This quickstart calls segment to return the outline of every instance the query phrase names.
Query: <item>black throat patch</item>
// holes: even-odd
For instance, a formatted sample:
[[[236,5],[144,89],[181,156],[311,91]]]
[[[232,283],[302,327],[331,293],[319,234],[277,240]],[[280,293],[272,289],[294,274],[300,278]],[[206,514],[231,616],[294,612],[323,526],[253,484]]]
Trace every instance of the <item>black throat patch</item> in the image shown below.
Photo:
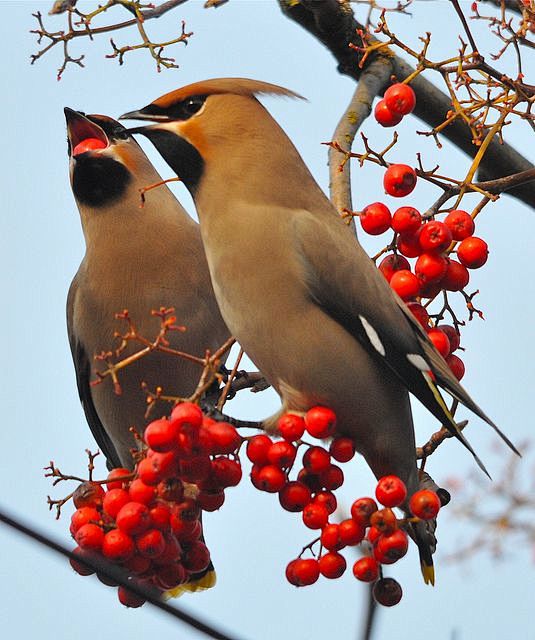
[[[93,156],[88,153],[77,156],[73,174],[73,191],[76,198],[80,203],[94,207],[100,207],[108,205],[121,198],[132,179],[130,172],[124,165],[110,157]]]

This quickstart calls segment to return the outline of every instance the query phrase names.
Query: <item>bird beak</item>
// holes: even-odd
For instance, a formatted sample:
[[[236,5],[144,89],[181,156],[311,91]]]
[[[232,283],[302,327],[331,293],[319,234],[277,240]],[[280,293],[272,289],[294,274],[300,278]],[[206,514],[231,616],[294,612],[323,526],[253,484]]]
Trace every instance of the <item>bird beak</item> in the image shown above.
[[[131,119],[138,120],[146,120],[154,122],[168,122],[170,119],[168,115],[151,113],[150,112],[149,106],[139,110],[128,112],[120,116],[119,120]]]
[[[109,146],[109,140],[103,129],[79,112],[65,106],[64,111],[67,124],[67,133],[69,145],[69,153],[76,149],[79,144],[85,140],[90,139],[96,139],[100,141],[107,147]],[[72,154],[76,156],[78,154]]]

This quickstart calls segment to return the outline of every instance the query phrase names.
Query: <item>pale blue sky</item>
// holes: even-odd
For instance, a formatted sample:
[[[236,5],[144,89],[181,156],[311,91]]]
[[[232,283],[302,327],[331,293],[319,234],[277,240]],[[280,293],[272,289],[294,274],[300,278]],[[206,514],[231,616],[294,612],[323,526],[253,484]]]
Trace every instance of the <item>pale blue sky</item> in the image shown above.
[[[46,15],[52,1],[2,1],[1,39],[4,89],[0,107],[3,122],[1,246],[3,366],[1,372],[3,455],[0,474],[0,505],[70,545],[67,517],[57,523],[47,509],[46,496],[52,490],[41,469],[52,459],[66,472],[83,472],[86,447],[94,447],[79,404],[65,329],[64,310],[67,289],[84,251],[77,210],[69,187],[63,106],[115,116],[143,105],[170,89],[204,78],[229,75],[259,78],[286,86],[309,98],[307,103],[270,99],[263,101],[292,138],[323,189],[328,185],[325,146],[355,86],[351,80],[338,75],[331,55],[302,30],[281,16],[274,0],[233,0],[217,11],[202,10],[202,0],[193,0],[147,29],[170,35],[169,21],[184,19],[195,34],[188,47],[175,51],[181,69],[156,74],[149,56],[131,53],[122,67],[103,57],[108,51],[108,38],[72,46],[86,54],[86,69],[70,67],[59,84],[54,74],[61,61],[59,48],[31,67],[28,56],[36,50],[31,13],[38,9]],[[262,640],[275,637],[311,640],[327,637],[354,638],[363,610],[364,589],[349,573],[338,581],[323,580],[307,590],[290,587],[284,579],[284,567],[311,538],[294,515],[282,512],[275,497],[254,492],[246,477],[239,488],[229,491],[224,509],[206,518],[206,536],[219,575],[218,587],[207,593],[184,597],[179,603],[244,639]],[[532,435],[533,359],[533,211],[506,196],[478,219],[478,233],[488,240],[492,252],[487,266],[473,275],[473,288],[481,288],[479,303],[486,313],[486,322],[475,320],[463,333],[467,371],[465,385],[490,416],[517,442]],[[414,552],[388,572],[403,584],[404,597],[399,607],[382,611],[376,637],[446,640],[480,638],[529,637],[533,611],[533,563],[531,550],[511,548],[508,560],[499,564],[482,555],[463,566],[449,566],[443,558],[465,534],[464,523],[456,523],[445,511],[439,521],[436,588],[424,587]],[[119,605],[112,589],[74,574],[65,562],[0,526],[0,617],[5,637],[92,640],[96,638],[199,637],[150,607],[130,612]],[[453,54],[459,29],[449,2],[416,3],[412,16],[398,19],[395,27],[413,43],[424,31],[436,29],[435,58]],[[429,140],[413,135],[423,124],[408,117],[398,128],[402,139],[391,159],[414,164],[416,150],[422,150],[427,167],[439,163],[442,171],[460,177],[469,165],[467,159],[446,144],[440,153]],[[470,457],[457,443],[450,442],[431,459],[429,469],[438,481],[452,475],[464,476],[475,467]],[[360,171],[354,166],[354,204],[357,208],[382,198],[381,170],[369,166]],[[497,439],[491,430],[475,419],[468,435],[493,474],[497,474],[506,449],[490,452]],[[231,405],[234,413],[246,417],[264,417],[276,407],[274,395],[252,397],[245,393]],[[362,460],[347,475],[346,503],[373,490],[373,481]],[[509,139],[526,155],[533,154],[532,131],[522,124],[507,129]],[[437,195],[432,189],[419,184],[410,203],[424,210]],[[420,441],[435,428],[434,420],[418,406],[415,415]],[[391,135],[369,119],[362,129],[381,148]],[[149,153],[165,176],[171,174],[148,146]],[[60,28],[62,18],[47,19],[51,27]],[[530,456],[521,464],[528,475]],[[191,202],[177,191],[191,212]],[[126,42],[126,34],[120,34],[116,42]]]

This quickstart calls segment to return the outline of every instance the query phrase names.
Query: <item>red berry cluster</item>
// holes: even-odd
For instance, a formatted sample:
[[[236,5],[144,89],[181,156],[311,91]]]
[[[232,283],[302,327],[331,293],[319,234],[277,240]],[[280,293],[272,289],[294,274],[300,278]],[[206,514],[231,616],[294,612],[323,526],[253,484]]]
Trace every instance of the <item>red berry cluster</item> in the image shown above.
[[[89,482],[79,486],[73,497],[77,510],[72,516],[70,530],[79,547],[74,551],[81,561],[71,561],[74,569],[83,576],[94,572],[82,561],[88,554],[106,559],[126,569],[132,581],[156,592],[173,590],[206,571],[210,563],[210,553],[202,538],[201,512],[218,510],[225,501],[225,488],[237,485],[242,477],[241,465],[236,453],[243,440],[233,426],[224,422],[217,422],[205,416],[197,405],[183,402],[175,407],[170,417],[156,420],[147,426],[143,437],[147,446],[133,473],[127,469],[117,468],[111,471],[106,482],[107,492],[100,483]],[[130,607],[140,607],[145,601],[126,588],[119,587],[118,595],[121,602]]]
[[[287,413],[278,420],[278,430],[284,440],[276,441],[264,433],[249,438],[246,450],[247,456],[253,464],[251,475],[252,484],[259,490],[278,494],[280,505],[287,511],[300,513],[305,526],[320,533],[319,538],[305,548],[311,548],[316,541],[321,543],[319,558],[296,558],[287,565],[286,574],[288,581],[297,587],[314,584],[321,575],[329,579],[336,579],[343,575],[347,567],[346,558],[339,552],[345,547],[352,547],[367,539],[373,550],[372,554],[357,561],[353,568],[354,575],[360,580],[372,582],[378,580],[381,564],[391,564],[405,555],[408,547],[408,537],[392,509],[406,501],[407,491],[402,481],[394,476],[383,477],[378,483],[376,497],[385,508],[380,510],[372,498],[360,498],[353,503],[350,517],[338,523],[329,521],[337,506],[337,499],[334,493],[344,482],[343,470],[332,461],[342,463],[350,461],[356,452],[352,439],[342,436],[334,436],[328,449],[319,445],[305,444],[301,439],[306,432],[310,436],[323,439],[335,435],[336,417],[333,411],[325,407],[313,407],[303,416]],[[438,496],[430,491],[421,491],[414,494],[410,501],[410,508],[415,517],[426,519],[435,517],[440,506]],[[386,605],[396,604],[401,597],[401,587],[397,600],[393,602],[393,579],[385,578],[376,583],[374,590],[377,601]],[[297,457],[298,447],[307,447],[301,458],[302,464],[294,481],[289,477]]]
[[[384,127],[391,127],[395,126],[401,122],[402,118],[412,112],[416,104],[416,97],[414,91],[409,85],[401,83],[395,83],[387,89],[382,100],[376,105],[374,113],[377,122]]]

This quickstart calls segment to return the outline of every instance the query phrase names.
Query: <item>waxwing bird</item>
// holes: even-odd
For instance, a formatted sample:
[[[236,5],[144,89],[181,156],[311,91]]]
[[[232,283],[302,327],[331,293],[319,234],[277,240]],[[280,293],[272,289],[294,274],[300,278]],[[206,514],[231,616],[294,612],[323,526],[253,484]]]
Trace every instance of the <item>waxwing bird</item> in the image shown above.
[[[146,135],[194,196],[215,293],[227,326],[281,397],[283,411],[304,411],[317,404],[330,406],[337,414],[340,432],[351,435],[376,477],[394,473],[406,483],[410,497],[419,487],[413,424],[408,391],[412,393],[475,454],[449,412],[437,387],[441,387],[495,428],[509,445],[514,448],[460,385],[412,315],[389,286],[313,178],[291,141],[255,96],[262,93],[297,97],[291,91],[267,83],[246,79],[230,78],[202,81],[164,95],[142,109],[125,114],[122,118],[149,120],[157,124],[129,130]],[[421,529],[415,531],[426,581],[433,581],[431,536]],[[274,425],[275,415],[267,423]]]

